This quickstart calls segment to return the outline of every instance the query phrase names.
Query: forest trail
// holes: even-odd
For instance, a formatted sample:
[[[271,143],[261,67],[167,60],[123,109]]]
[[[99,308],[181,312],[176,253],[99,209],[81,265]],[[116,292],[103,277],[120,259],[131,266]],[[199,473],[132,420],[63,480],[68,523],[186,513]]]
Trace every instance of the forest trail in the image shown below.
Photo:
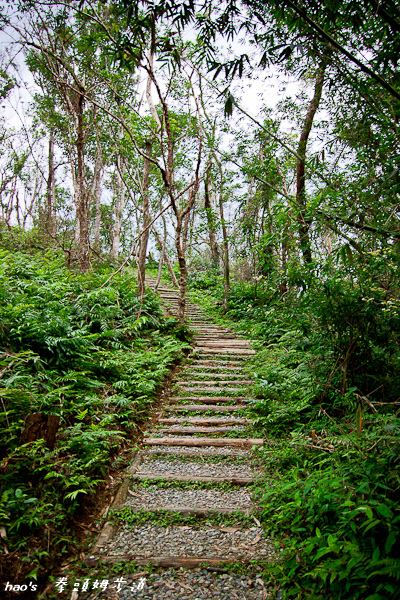
[[[119,590],[113,589],[103,593],[101,598],[186,599],[260,599],[269,597],[260,575],[252,576],[231,573],[222,568],[223,563],[246,564],[271,560],[275,552],[273,544],[266,538],[257,518],[257,506],[252,502],[251,488],[257,477],[262,476],[255,465],[252,447],[263,445],[263,439],[253,438],[252,421],[243,415],[249,400],[248,387],[251,382],[243,372],[244,361],[255,353],[249,342],[231,331],[212,322],[197,305],[189,304],[185,318],[194,334],[194,348],[188,362],[178,374],[150,430],[145,433],[142,444],[129,471],[129,477],[121,487],[112,507],[124,509],[124,518],[118,528],[107,522],[92,551],[88,560],[94,564],[134,562],[145,567],[151,564],[160,568],[150,574],[143,569],[142,589],[135,589],[138,575],[124,575],[127,584]],[[158,289],[165,309],[174,314],[179,292],[164,286]],[[126,513],[144,517],[130,520]],[[154,279],[147,278],[148,284],[154,287]]]

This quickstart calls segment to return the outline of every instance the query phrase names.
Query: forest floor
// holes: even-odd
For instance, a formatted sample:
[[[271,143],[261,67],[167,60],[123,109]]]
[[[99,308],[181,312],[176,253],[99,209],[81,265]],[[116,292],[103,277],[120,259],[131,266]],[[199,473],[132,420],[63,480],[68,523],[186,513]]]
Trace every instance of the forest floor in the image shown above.
[[[131,598],[152,599],[259,599],[275,597],[275,591],[267,587],[261,575],[267,566],[277,560],[277,545],[264,534],[257,505],[252,496],[252,489],[266,480],[258,450],[263,447],[263,439],[254,437],[253,423],[247,411],[251,381],[246,371],[246,360],[256,354],[251,343],[225,327],[218,326],[194,304],[190,304],[187,315],[189,327],[193,333],[194,349],[184,367],[178,369],[154,411],[149,430],[145,432],[129,468],[111,481],[113,498],[107,497],[108,506],[101,509],[103,525],[94,545],[90,548],[77,568],[70,569],[66,563],[60,572],[54,573],[46,595],[75,600],[82,597],[92,600],[103,597],[112,600]],[[177,301],[177,292],[163,285],[158,291],[167,310],[174,311]]]

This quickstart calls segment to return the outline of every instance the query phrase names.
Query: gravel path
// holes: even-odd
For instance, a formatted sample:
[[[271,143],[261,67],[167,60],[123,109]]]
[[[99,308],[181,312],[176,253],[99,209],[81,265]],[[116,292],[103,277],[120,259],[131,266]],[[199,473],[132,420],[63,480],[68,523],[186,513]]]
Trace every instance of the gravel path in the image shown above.
[[[192,355],[192,361],[176,375],[174,382],[165,397],[172,394],[179,402],[164,407],[169,418],[185,415],[180,406],[208,405],[200,398],[206,396],[216,398],[215,408],[225,410],[231,403],[240,408],[239,413],[221,415],[219,411],[207,414],[202,411],[188,411],[188,416],[195,417],[197,412],[207,423],[189,423],[186,416],[178,423],[153,423],[154,431],[147,431],[143,440],[142,461],[134,475],[141,476],[170,477],[173,482],[183,477],[207,477],[212,480],[207,487],[185,485],[164,487],[156,483],[145,485],[135,481],[128,491],[124,506],[132,511],[174,509],[186,509],[241,511],[250,516],[257,511],[249,489],[232,485],[235,478],[255,479],[260,473],[252,467],[254,453],[246,449],[245,440],[255,438],[251,420],[241,424],[233,420],[248,408],[241,400],[248,401],[252,376],[242,370],[249,355],[235,353],[233,331],[222,341],[220,347],[207,348],[207,339],[214,342],[219,336],[218,327],[207,322],[200,309],[194,308],[195,314],[191,329],[200,328],[198,345]],[[221,520],[226,526],[211,526],[206,520],[196,516],[189,520],[190,525],[176,525],[168,516],[139,524],[121,524],[113,539],[104,537],[96,551],[100,560],[113,562],[154,559],[164,557],[160,564],[186,564],[184,558],[196,559],[191,565],[210,559],[212,565],[219,564],[218,560],[234,562],[275,560],[277,553],[272,541],[266,537],[258,520],[240,527],[229,524],[229,519],[223,515]],[[149,600],[179,599],[184,600],[264,600],[271,597],[259,574],[251,577],[212,572],[210,568],[188,568],[170,569],[165,566],[150,574],[144,566],[142,588],[137,590],[138,575],[124,575],[126,584],[103,591],[100,599],[123,600],[134,598]],[[216,447],[207,445],[198,447],[160,446],[146,448],[146,436],[168,438],[202,438],[198,443],[211,444],[211,437],[243,438],[238,448],[230,446]],[[221,487],[217,482],[224,478],[230,478],[231,482]],[[90,594],[87,600],[95,600],[99,595]],[[208,458],[222,456],[214,461]]]
[[[128,495],[125,505],[137,510],[145,508],[150,510],[157,508],[161,509],[166,506],[199,508],[211,510],[215,509],[228,508],[234,510],[245,510],[252,509],[253,505],[251,499],[251,494],[245,488],[236,488],[230,491],[222,491],[211,489],[192,489],[160,488],[154,484],[149,486],[140,486],[134,487]]]
[[[162,573],[149,574],[144,572],[143,576],[133,578],[128,574],[124,576],[125,583],[121,584],[121,589],[118,593],[114,588],[118,585],[114,583],[115,577],[110,577],[110,588],[100,595],[101,600],[129,600],[133,599],[144,600],[162,600],[166,599],[173,600],[266,600],[272,597],[261,578],[261,574],[256,574],[251,577],[225,573],[221,574],[207,571],[206,569],[196,569],[186,572],[182,569],[167,569]],[[138,581],[142,581],[144,588],[137,592]],[[96,595],[84,596],[89,600],[95,600]]]
[[[265,537],[262,528],[255,526],[248,529],[244,529],[237,527],[218,528],[214,527],[177,526],[165,527],[154,524],[147,524],[143,526],[133,527],[128,526],[117,533],[114,539],[107,544],[102,550],[114,559],[120,556],[127,556],[131,559],[138,558],[149,558],[153,556],[170,556],[211,558],[215,557],[229,560],[234,555],[236,561],[247,559],[263,559],[272,558],[276,552],[270,541]]]
[[[158,459],[144,457],[136,474],[157,475],[163,476],[166,475],[187,475],[215,477],[253,477],[253,472],[250,466],[224,462],[222,463],[214,463],[206,462],[202,463],[191,461],[184,461],[180,462],[174,461],[169,461],[166,459]]]

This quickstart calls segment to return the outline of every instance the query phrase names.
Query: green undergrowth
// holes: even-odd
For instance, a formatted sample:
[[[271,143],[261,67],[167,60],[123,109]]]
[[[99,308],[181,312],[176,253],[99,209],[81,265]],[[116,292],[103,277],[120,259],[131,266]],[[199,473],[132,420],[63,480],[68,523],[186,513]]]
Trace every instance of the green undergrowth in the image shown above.
[[[383,246],[348,260],[334,254],[308,265],[288,264],[285,279],[287,292],[283,298],[279,292],[282,275],[277,272],[258,274],[257,283],[232,281],[228,311],[217,320],[256,342],[257,354],[246,362],[244,370],[253,381],[248,412],[254,420],[257,436],[271,440],[266,450],[258,455],[269,477],[256,485],[257,501],[262,511],[262,521],[268,535],[275,536],[282,546],[282,559],[268,570],[270,580],[282,591],[282,598],[325,600],[384,600],[400,598],[400,480],[399,470],[400,430],[399,404],[400,390],[400,350],[399,260],[397,249]],[[191,277],[191,296],[214,317],[221,310],[222,288],[217,276],[209,271]]]
[[[190,489],[194,490],[199,489],[209,489],[222,491],[229,491],[236,488],[242,488],[243,486],[228,482],[212,482],[180,481],[166,481],[161,477],[158,479],[144,479],[139,482],[135,482],[135,488],[152,486],[156,485],[160,488],[186,489]]]
[[[95,273],[84,275],[65,269],[63,262],[50,251],[41,256],[0,250],[0,428],[2,432],[0,445],[1,477],[0,509],[1,545],[13,557],[8,567],[13,570],[18,562],[21,577],[38,578],[73,547],[73,521],[94,493],[109,469],[118,466],[118,455],[124,447],[133,443],[139,431],[138,427],[147,417],[161,384],[172,366],[189,349],[184,330],[174,319],[165,318],[155,294],[147,291],[142,305],[136,294],[137,282],[129,271],[106,282],[114,268],[98,267]],[[60,417],[54,448],[47,447],[44,434],[21,439],[25,418],[35,413]],[[3,564],[3,580],[7,572],[7,555]]]
[[[153,512],[144,510],[135,511],[128,507],[123,507],[110,513],[110,517],[115,525],[121,526],[138,527],[150,524],[165,527],[175,525],[188,525],[195,528],[203,528],[204,526],[219,527],[227,527],[238,526],[242,528],[249,528],[255,526],[255,522],[251,516],[245,515],[241,511],[236,511],[231,514],[218,514],[212,513],[205,515],[187,515],[177,512],[172,512],[165,510],[160,510]]]

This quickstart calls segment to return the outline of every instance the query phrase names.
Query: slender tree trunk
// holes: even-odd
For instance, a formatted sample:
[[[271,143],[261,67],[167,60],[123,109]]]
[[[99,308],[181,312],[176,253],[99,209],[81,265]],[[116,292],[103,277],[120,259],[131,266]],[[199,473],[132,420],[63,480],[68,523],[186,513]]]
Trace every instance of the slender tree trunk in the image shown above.
[[[152,143],[150,140],[146,140],[146,158],[144,159],[143,176],[142,188],[143,200],[143,229],[146,229],[141,238],[138,262],[138,293],[142,296],[145,290],[145,277],[146,257],[149,234],[149,229],[146,227],[150,224],[149,201],[149,177],[151,164],[150,160],[152,151]]]
[[[160,255],[158,269],[156,282],[154,288],[156,291],[161,281],[162,270],[164,257],[164,252],[162,248],[160,250]]]
[[[92,196],[94,200],[95,208],[94,231],[94,248],[98,253],[100,250],[100,236],[101,214],[101,199],[102,189],[101,185],[104,172],[101,147],[98,139],[97,141],[97,151],[92,188]]]
[[[5,211],[4,220],[9,230],[13,229],[12,228],[10,222],[11,217],[14,206],[14,197],[16,193],[17,177],[15,177],[13,182],[12,187],[7,205],[7,207]]]
[[[176,213],[177,222],[175,232],[175,243],[180,271],[179,291],[177,318],[183,324],[185,314],[186,302],[187,272],[186,249],[186,243],[191,214],[200,182],[198,177],[196,174],[196,179],[194,184],[190,190],[188,200],[184,211],[181,211]]]
[[[21,228],[20,215],[20,209],[19,194],[17,190],[16,192],[16,199],[15,212],[19,228],[20,226]]]
[[[220,181],[219,204],[219,208],[221,221],[221,225],[223,237],[223,252],[224,274],[224,278],[223,282],[224,286],[223,313],[227,312],[228,303],[230,295],[230,275],[229,252],[229,247],[228,236],[225,219],[224,218],[223,193],[223,173],[221,164],[214,152],[214,156],[220,173],[221,183]]]
[[[216,241],[215,220],[212,208],[210,195],[210,180],[208,176],[205,182],[205,194],[204,205],[206,213],[208,226],[210,245],[212,261],[214,267],[220,268],[220,259],[218,246]]]
[[[309,136],[313,123],[315,115],[320,103],[326,68],[332,51],[329,47],[323,56],[319,70],[316,77],[313,97],[309,105],[300,137],[297,153],[301,158],[298,162],[296,168],[296,196],[298,211],[298,226],[300,247],[303,257],[304,263],[311,263],[312,259],[310,235],[311,220],[306,217],[305,174],[306,152]]]
[[[219,195],[219,204],[221,220],[223,237],[223,251],[224,273],[224,289],[223,310],[224,314],[227,310],[230,293],[230,275],[229,252],[229,247],[227,230],[225,221],[224,217],[223,202],[223,196],[222,191]]]
[[[32,211],[36,200],[40,192],[42,184],[43,179],[38,175],[36,176],[34,188],[30,202],[23,216],[23,222],[22,227],[25,232],[27,218],[29,216],[33,219]],[[53,215],[53,223],[55,223],[55,215]],[[54,225],[54,233],[56,232]],[[53,205],[54,207],[54,200]]]
[[[122,222],[122,217],[126,202],[126,189],[123,181],[124,165],[119,156],[117,156],[117,182],[115,212],[115,218],[113,232],[113,237],[111,255],[114,261],[118,261]]]
[[[163,255],[163,259],[166,262],[174,287],[178,288],[179,284],[174,271],[166,250],[166,241],[167,233],[165,219],[162,215],[164,226],[164,240],[163,242],[154,226],[153,231],[157,241],[162,248]]]
[[[177,318],[182,324],[184,320],[186,302],[187,272],[187,265],[185,255],[185,247],[183,243],[182,236],[183,220],[181,214],[177,214],[177,223],[175,233],[175,242],[177,253],[180,272],[179,285],[179,291]]]
[[[54,204],[55,192],[55,180],[54,157],[54,133],[51,129],[49,138],[48,161],[48,174],[46,192],[46,217],[45,215],[46,223],[45,225],[47,230],[50,234],[55,234],[55,227],[54,212],[55,208]]]
[[[281,262],[282,278],[280,284],[280,297],[282,298],[286,294],[288,290],[286,280],[286,275],[287,259],[288,255],[290,238],[289,235],[289,229],[286,221],[283,228],[281,243]],[[276,161],[277,169],[282,181],[282,185],[285,195],[290,196],[288,191],[283,173],[280,166],[278,157],[276,157]],[[288,214],[292,213],[292,208],[290,208]]]
[[[90,269],[90,254],[89,231],[88,215],[87,196],[87,192],[85,176],[84,153],[84,145],[85,141],[84,128],[83,108],[84,102],[84,95],[80,93],[77,105],[77,135],[76,139],[77,161],[77,189],[78,193],[77,204],[77,216],[79,223],[79,237],[78,260],[81,271],[85,272]]]

